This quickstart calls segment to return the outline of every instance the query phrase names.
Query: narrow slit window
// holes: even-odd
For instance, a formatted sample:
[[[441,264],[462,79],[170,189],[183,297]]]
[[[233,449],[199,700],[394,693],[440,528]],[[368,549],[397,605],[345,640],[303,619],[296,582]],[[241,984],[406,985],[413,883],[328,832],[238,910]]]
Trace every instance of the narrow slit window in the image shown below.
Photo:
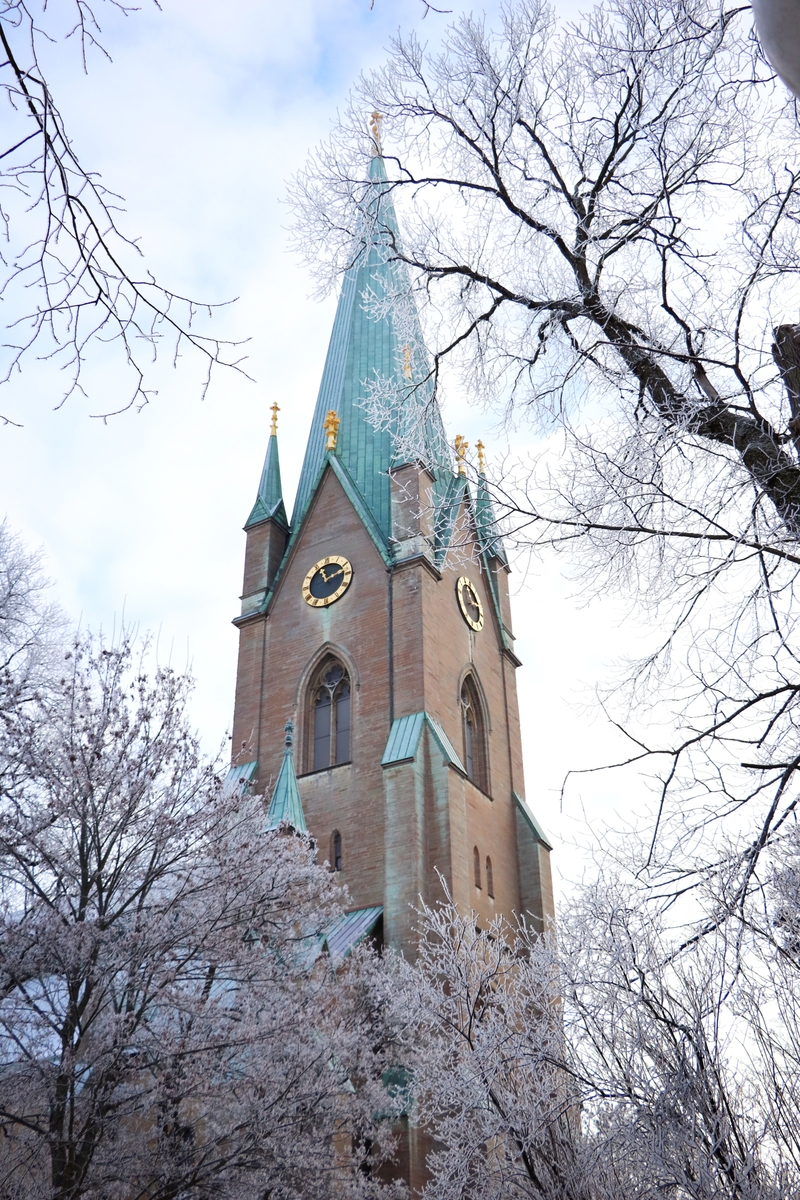
[[[334,871],[338,872],[342,870],[342,838],[340,833],[337,829],[332,836],[332,847],[331,864]]]
[[[487,855],[485,862],[486,883],[487,889],[487,893],[490,898],[494,898],[493,872],[491,858]]]
[[[481,889],[481,860],[479,851],[476,845],[473,850],[474,870],[474,882],[476,888]]]

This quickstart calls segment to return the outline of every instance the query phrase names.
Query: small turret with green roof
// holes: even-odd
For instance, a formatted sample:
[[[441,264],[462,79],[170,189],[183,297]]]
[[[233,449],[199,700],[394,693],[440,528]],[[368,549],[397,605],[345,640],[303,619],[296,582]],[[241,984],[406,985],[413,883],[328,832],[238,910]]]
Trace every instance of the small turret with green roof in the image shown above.
[[[270,435],[256,501],[245,525],[245,530],[262,521],[270,519],[274,520],[288,530],[288,522],[283,500],[277,438],[277,414],[280,410],[276,402],[271,406],[272,422]]]
[[[508,561],[502,539],[498,531],[498,525],[487,483],[485,468],[484,446],[482,441],[478,441],[476,448],[478,452],[478,479],[476,493],[475,511],[476,527],[482,550],[491,556],[497,558],[507,566]]]
[[[307,833],[307,828],[299,792],[293,757],[293,721],[287,720],[285,727],[285,745],[283,762],[277,778],[269,808],[266,827],[267,831],[276,829],[283,823],[298,833]]]

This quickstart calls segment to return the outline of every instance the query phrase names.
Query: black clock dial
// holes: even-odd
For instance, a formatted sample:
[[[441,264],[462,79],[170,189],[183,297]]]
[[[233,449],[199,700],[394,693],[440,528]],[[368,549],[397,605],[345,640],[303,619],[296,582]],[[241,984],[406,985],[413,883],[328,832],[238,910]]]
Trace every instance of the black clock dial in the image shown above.
[[[345,575],[343,567],[338,564],[332,563],[319,568],[312,577],[309,584],[309,590],[312,596],[317,599],[326,599],[339,589],[344,581]]]
[[[335,555],[320,560],[310,568],[302,584],[302,594],[305,601],[311,607],[322,608],[331,605],[343,596],[350,585],[353,575],[353,567],[345,557]]]

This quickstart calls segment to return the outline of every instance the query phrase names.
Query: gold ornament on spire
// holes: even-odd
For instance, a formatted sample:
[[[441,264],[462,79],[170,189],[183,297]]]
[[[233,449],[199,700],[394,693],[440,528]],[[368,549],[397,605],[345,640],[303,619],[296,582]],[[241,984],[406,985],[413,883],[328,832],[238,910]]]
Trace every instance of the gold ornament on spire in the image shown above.
[[[412,371],[411,348],[410,344],[405,344],[402,349],[403,363],[403,373],[405,377],[410,380],[412,377]]]
[[[465,462],[466,452],[470,445],[462,435],[457,435],[454,442],[458,463],[458,471],[459,475],[466,475]]]
[[[341,419],[334,410],[329,410],[322,425],[326,434],[326,451],[331,451],[335,450],[337,441],[338,431]]]
[[[271,407],[272,416],[271,421],[271,431],[270,429],[271,436],[277,436],[277,415],[280,410],[276,401]]]
[[[476,448],[478,455],[478,470],[481,475],[485,474],[485,455],[484,457],[485,446],[480,439],[476,444]]]
[[[375,152],[378,156],[382,155],[381,132],[381,123],[384,117],[378,112],[373,110],[369,124],[375,147]]]

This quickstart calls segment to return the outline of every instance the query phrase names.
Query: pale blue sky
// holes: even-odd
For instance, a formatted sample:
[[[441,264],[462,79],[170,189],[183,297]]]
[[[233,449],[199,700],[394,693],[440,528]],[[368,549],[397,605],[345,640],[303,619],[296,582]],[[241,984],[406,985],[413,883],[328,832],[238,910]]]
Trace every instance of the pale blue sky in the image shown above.
[[[199,400],[199,369],[191,359],[158,368],[159,394],[142,413],[126,413],[104,425],[86,415],[114,405],[120,381],[109,365],[98,360],[91,371],[95,392],[89,404],[77,397],[57,412],[58,379],[34,365],[3,399],[2,410],[25,422],[22,428],[0,428],[0,509],[33,545],[43,545],[59,597],[70,615],[91,627],[111,629],[122,617],[157,635],[160,655],[180,667],[190,661],[198,681],[193,713],[209,746],[220,742],[231,720],[237,636],[229,621],[238,610],[246,518],[258,483],[273,399],[281,405],[279,440],[285,489],[292,496],[321,372],[336,299],[311,301],[311,281],[287,249],[284,182],[326,132],[357,71],[381,62],[384,46],[399,23],[435,41],[450,18],[431,13],[423,22],[419,0],[359,0],[229,0],[223,12],[208,0],[165,0],[163,14],[145,4],[138,14],[111,17],[104,32],[113,63],[97,57],[85,78],[76,59],[60,51],[52,66],[52,83],[82,159],[126,198],[125,231],[140,236],[148,267],[173,288],[214,301],[241,297],[214,322],[227,335],[250,338],[248,368],[257,383],[221,371],[205,402]],[[614,740],[607,727],[573,708],[581,693],[624,649],[637,654],[635,630],[620,628],[621,606],[612,600],[583,609],[553,563],[513,577],[524,727],[529,801],[547,828],[559,830],[557,789],[566,770],[605,758]],[[505,446],[488,419],[451,395],[444,411],[449,437],[461,433],[500,454]],[[616,781],[596,778],[571,792],[568,814],[596,813],[614,800]]]

